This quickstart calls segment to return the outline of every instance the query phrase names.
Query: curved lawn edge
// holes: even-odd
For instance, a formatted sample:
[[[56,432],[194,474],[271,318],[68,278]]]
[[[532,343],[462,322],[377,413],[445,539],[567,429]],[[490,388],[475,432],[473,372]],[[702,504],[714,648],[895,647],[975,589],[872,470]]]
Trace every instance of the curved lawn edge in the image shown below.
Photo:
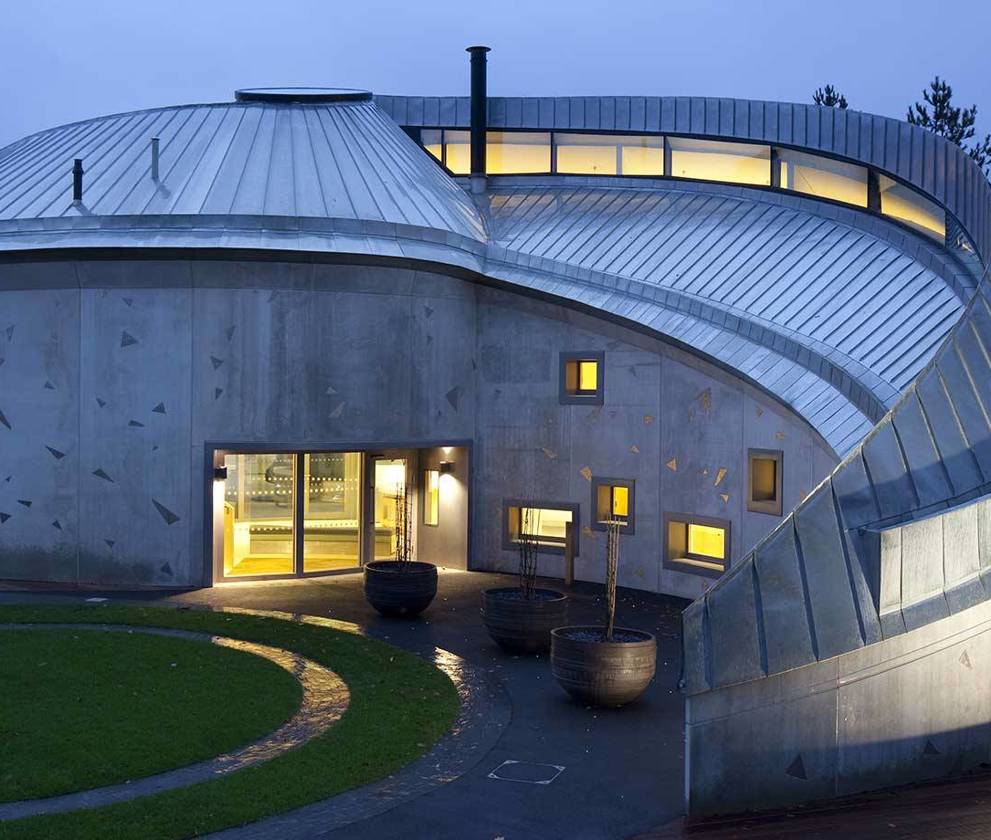
[[[0,835],[15,840],[69,836],[86,840],[141,837],[168,840],[204,834],[256,821],[266,816],[283,813],[385,777],[425,753],[449,728],[459,709],[458,690],[446,674],[412,653],[351,631],[311,623],[239,613],[157,607],[100,605],[0,605],[0,623],[106,623],[176,628],[233,637],[292,650],[334,670],[349,686],[352,701],[339,723],[300,748],[267,762],[217,779],[147,797],[85,811],[34,817],[0,823]]]
[[[53,807],[58,801],[91,795],[94,790],[118,787],[136,793],[136,782],[173,773],[223,755],[235,754],[268,738],[300,713],[304,687],[290,669],[252,651],[211,643],[214,635],[188,636],[167,628],[126,628],[95,624],[25,624],[0,625],[0,646],[13,675],[25,671],[24,679],[11,679],[0,706],[16,724],[4,744],[4,764],[13,771],[0,792],[0,820],[65,809]],[[216,702],[222,709],[238,702],[238,715],[223,715],[219,722],[199,714],[205,702]],[[250,694],[249,703],[239,703],[241,694]]]

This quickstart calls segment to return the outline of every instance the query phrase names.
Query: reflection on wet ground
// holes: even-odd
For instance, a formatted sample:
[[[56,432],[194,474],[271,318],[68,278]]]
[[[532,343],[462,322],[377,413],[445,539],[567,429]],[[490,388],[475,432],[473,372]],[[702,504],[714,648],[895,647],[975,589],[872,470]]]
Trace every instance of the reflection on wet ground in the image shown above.
[[[382,814],[460,778],[480,761],[494,747],[512,718],[512,706],[504,686],[492,674],[450,651],[426,643],[416,644],[407,639],[402,648],[423,657],[450,677],[460,695],[460,710],[449,731],[426,754],[384,779],[287,813],[211,835],[214,840],[269,840],[274,837],[286,840],[321,837],[332,831]],[[275,611],[215,608],[219,612],[239,612],[257,616],[290,619],[303,623],[359,632],[372,636],[384,636],[381,632],[365,632],[357,625],[318,616],[283,613]]]
[[[20,624],[1,626],[0,630],[65,629],[159,635],[201,641],[263,657],[285,669],[301,683],[303,697],[300,707],[292,717],[277,729],[245,747],[201,762],[128,782],[48,798],[0,804],[0,821],[102,806],[193,784],[264,762],[298,747],[321,734],[341,718],[350,701],[350,693],[344,681],[333,671],[296,653],[279,648],[236,639],[175,629],[93,624]]]

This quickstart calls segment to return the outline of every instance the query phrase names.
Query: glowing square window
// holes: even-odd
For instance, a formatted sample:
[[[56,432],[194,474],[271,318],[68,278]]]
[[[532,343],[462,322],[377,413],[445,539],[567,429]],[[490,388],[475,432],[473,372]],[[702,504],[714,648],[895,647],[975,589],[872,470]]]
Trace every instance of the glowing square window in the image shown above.
[[[574,553],[578,555],[578,540],[579,516],[578,505],[542,501],[506,499],[504,503],[504,527],[503,548],[507,550],[515,550],[520,541],[521,534],[532,536],[535,540],[538,551],[549,553],[563,553],[566,546],[569,530],[574,541]]]
[[[592,476],[591,483],[591,502],[594,515],[591,527],[595,530],[604,531],[608,522],[618,522],[621,526],[621,534],[634,534],[635,522],[635,483],[632,479],[612,478]]]
[[[603,405],[604,355],[601,351],[590,353],[561,353],[560,403],[565,404],[585,403]]]
[[[665,514],[664,568],[709,577],[718,577],[727,569],[730,553],[730,520],[679,514]]]

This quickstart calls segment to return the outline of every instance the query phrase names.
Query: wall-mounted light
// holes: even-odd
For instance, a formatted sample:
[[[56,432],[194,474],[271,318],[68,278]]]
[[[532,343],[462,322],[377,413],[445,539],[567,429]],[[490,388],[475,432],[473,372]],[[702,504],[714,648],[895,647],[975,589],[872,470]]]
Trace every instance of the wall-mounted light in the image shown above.
[[[213,471],[214,480],[219,481],[223,481],[227,479],[228,473],[228,468],[225,466],[218,466],[214,468],[214,473]]]
[[[439,464],[439,471],[442,475],[454,473],[454,462],[442,460]]]

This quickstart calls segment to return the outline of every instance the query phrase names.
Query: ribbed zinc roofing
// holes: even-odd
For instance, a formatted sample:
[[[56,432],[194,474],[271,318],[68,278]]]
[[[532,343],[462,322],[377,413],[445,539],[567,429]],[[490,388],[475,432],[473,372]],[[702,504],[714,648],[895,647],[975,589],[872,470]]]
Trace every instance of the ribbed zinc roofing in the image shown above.
[[[81,213],[98,216],[219,214],[369,219],[429,227],[476,238],[483,236],[482,222],[470,199],[373,103],[359,102],[300,106],[256,103],[186,106],[129,113],[68,125],[28,137],[0,151],[0,220],[68,216]],[[85,171],[83,207],[73,206],[69,172],[73,158],[82,158]],[[150,138],[160,137],[160,180],[150,178]]]
[[[595,271],[655,284],[710,303],[723,312],[771,323],[806,340],[808,346],[824,345],[867,368],[892,387],[882,401],[892,402],[918,373],[962,311],[963,303],[942,277],[881,239],[837,221],[758,198],[717,192],[595,187],[536,186],[531,188],[495,186],[490,192],[490,237],[507,249]]]

